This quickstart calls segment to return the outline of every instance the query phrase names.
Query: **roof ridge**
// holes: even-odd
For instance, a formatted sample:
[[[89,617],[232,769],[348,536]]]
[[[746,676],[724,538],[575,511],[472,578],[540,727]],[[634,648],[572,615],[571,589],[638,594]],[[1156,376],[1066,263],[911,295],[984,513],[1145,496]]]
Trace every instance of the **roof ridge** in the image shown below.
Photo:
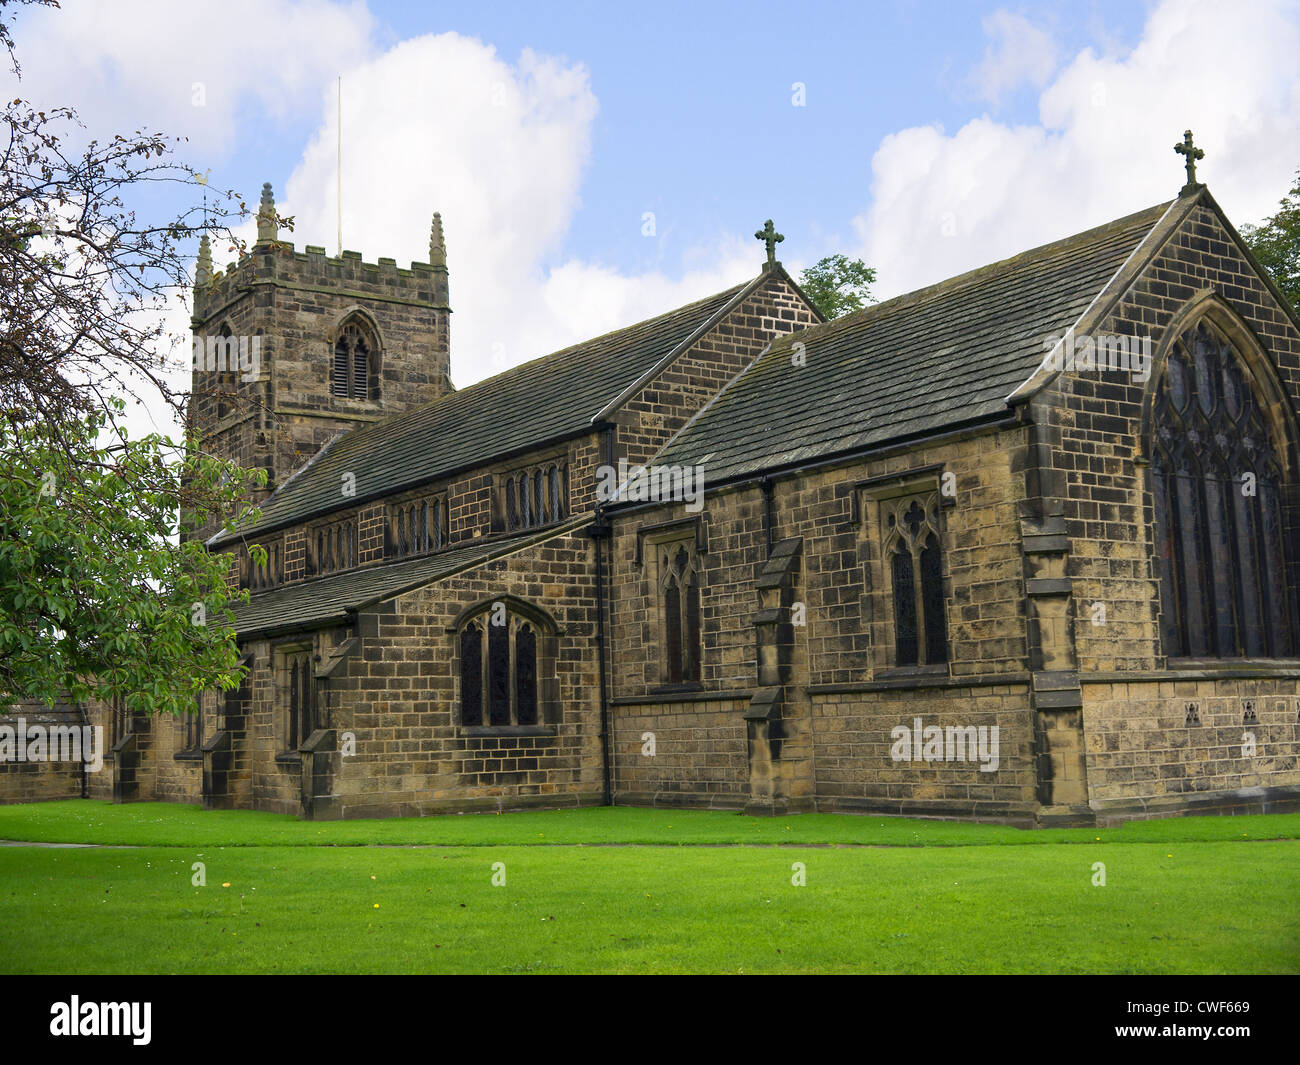
[[[934,299],[945,297],[981,279],[990,272],[1009,268],[1018,262],[1029,263],[1050,253],[1075,243],[1083,243],[1109,230],[1119,231],[1135,223],[1139,218],[1160,211],[1152,225],[1176,202],[1175,198],[1094,227],[1022,251],[1000,260],[985,264],[926,286],[903,293],[849,314],[789,335],[793,338],[815,334],[825,336],[851,324],[860,324],[886,313]]]

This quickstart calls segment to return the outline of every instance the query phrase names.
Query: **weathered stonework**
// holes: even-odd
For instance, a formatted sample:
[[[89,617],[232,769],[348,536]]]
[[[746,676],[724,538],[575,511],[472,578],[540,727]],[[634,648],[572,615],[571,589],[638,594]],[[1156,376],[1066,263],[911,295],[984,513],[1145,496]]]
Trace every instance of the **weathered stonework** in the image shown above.
[[[784,813],[835,810],[991,820],[1023,825],[1092,823],[1180,813],[1300,808],[1300,659],[1179,661],[1162,646],[1161,597],[1149,469],[1152,398],[1171,339],[1204,315],[1242,352],[1258,381],[1285,464],[1288,570],[1276,576],[1294,595],[1299,583],[1300,328],[1247,258],[1214,202],[1196,189],[1148,218],[1158,220],[1102,291],[1081,294],[1078,331],[1153,339],[1151,378],[1072,368],[1026,372],[994,413],[859,447],[808,449],[807,457],[712,481],[707,453],[703,507],[676,501],[597,500],[601,466],[650,463],[706,417],[715,397],[783,336],[808,327],[810,360],[841,324],[825,325],[775,263],[581,427],[370,499],[365,491],[276,526],[262,538],[282,545],[283,569],[253,603],[283,605],[240,625],[249,674],[241,690],[208,700],[199,747],[183,722],[140,722],[114,732],[114,759],[87,792],[124,801],[153,797],[330,819],[616,802]],[[445,261],[404,271],[262,244],[249,260],[202,290],[201,327],[266,331],[269,375],[230,412],[196,405],[218,449],[286,479],[340,431],[405,407],[438,402],[447,377]],[[329,332],[356,304],[372,315],[383,341],[381,398],[336,400],[329,396]],[[472,643],[469,621],[499,604],[526,627],[538,670],[485,697],[465,663],[519,644]],[[512,527],[501,494],[507,478],[541,466],[563,468],[568,485],[561,516]],[[437,498],[447,517],[444,544],[397,559],[392,515],[412,501]],[[355,567],[324,573],[314,537],[345,526],[355,538]],[[935,542],[900,569],[896,531],[915,505],[915,521]],[[534,706],[528,723],[469,724],[463,706]],[[310,728],[294,737],[289,705],[310,689]],[[697,582],[665,606],[678,559]],[[917,617],[942,618],[941,657]],[[942,288],[899,299],[914,309],[952,293]],[[681,646],[698,624],[698,655],[681,669]],[[907,579],[923,591],[905,610],[894,589]],[[309,665],[301,692],[290,662]],[[1126,219],[1096,239],[1116,241]],[[242,558],[230,580],[249,581]]]

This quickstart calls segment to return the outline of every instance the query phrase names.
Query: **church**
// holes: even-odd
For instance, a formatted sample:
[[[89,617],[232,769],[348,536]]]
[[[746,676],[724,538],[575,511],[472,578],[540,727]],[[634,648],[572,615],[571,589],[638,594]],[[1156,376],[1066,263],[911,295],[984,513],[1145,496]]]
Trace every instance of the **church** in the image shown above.
[[[83,708],[108,736],[104,769],[68,786],[96,799],[176,801],[331,819],[617,804],[789,813],[831,811],[969,819],[1039,827],[1197,813],[1300,810],[1300,320],[1196,174],[1189,135],[1186,184],[1173,200],[828,322],[775,257],[780,235],[767,223],[751,281],[455,389],[447,239],[435,214],[427,263],[398,264],[281,241],[267,185],[254,247],[222,273],[201,248],[194,297],[194,336],[256,345],[257,366],[195,366],[191,417],[212,452],[268,473],[254,526],[201,532],[251,598],[235,612],[246,677],[238,690],[205,694],[195,716],[175,721]]]

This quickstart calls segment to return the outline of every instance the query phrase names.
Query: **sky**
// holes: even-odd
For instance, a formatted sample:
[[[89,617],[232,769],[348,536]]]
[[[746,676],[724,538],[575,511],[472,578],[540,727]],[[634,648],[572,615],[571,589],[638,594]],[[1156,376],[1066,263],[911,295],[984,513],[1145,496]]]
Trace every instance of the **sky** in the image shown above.
[[[179,157],[255,203],[263,181],[272,182],[280,213],[295,217],[291,241],[337,250],[339,78],[342,84],[342,244],[366,259],[427,260],[430,215],[443,214],[451,282],[453,381],[461,387],[528,359],[708,295],[756,275],[764,257],[754,233],[770,217],[785,238],[777,253],[792,274],[837,251],[877,269],[876,297],[888,298],[1175,197],[1186,176],[1173,147],[1189,126],[1206,153],[1197,173],[1238,226],[1271,214],[1300,167],[1300,0],[993,3],[720,3],[622,4],[293,0],[63,0],[61,10],[21,9],[13,23],[23,81],[8,88],[44,106],[72,105],[95,136],[145,127],[188,138]],[[137,206],[171,216],[182,204],[161,199]],[[177,333],[188,319],[178,303]]]

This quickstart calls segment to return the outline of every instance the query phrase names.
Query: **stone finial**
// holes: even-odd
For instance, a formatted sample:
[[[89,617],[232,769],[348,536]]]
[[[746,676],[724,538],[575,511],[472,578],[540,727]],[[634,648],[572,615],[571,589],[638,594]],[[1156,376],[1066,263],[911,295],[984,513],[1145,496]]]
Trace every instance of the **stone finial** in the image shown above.
[[[205,233],[200,240],[196,269],[195,282],[197,286],[207,284],[212,280],[213,270],[209,236]]]
[[[435,212],[432,219],[429,255],[429,264],[436,266],[446,267],[446,249],[441,217],[439,213]]]
[[[1203,150],[1194,146],[1192,130],[1185,130],[1184,140],[1174,145],[1173,150],[1184,156],[1187,179],[1186,183],[1181,191],[1183,194],[1194,191],[1200,186],[1196,180],[1196,161],[1203,158],[1205,154]]]
[[[784,240],[784,236],[775,230],[772,220],[768,219],[761,230],[756,231],[755,238],[764,241],[766,249],[766,258],[765,269],[769,269],[777,264],[775,256],[775,245]]]
[[[278,227],[276,221],[275,203],[271,184],[268,182],[263,185],[259,209],[257,216],[257,244],[274,243],[278,237]]]

